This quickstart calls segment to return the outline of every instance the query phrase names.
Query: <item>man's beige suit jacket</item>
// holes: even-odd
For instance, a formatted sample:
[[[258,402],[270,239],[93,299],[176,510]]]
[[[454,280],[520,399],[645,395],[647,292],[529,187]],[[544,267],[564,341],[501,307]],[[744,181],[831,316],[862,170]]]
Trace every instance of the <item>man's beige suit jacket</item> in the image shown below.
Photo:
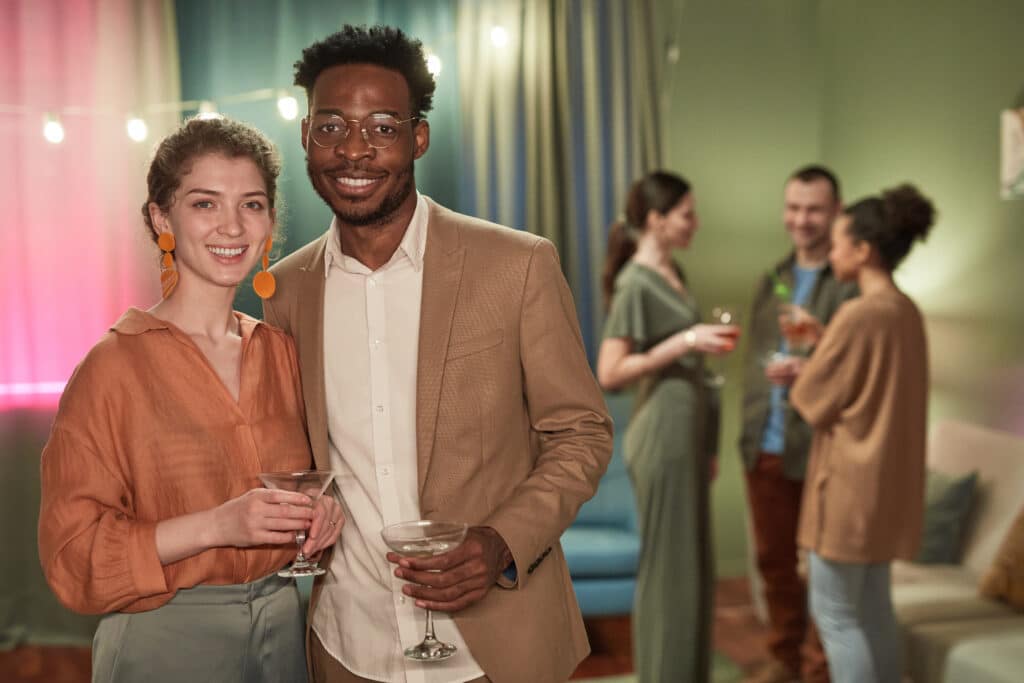
[[[561,272],[556,249],[545,239],[457,214],[429,200],[429,218],[422,287],[416,406],[418,477],[422,518],[461,520],[495,528],[507,542],[519,573],[514,587],[494,587],[483,600],[453,616],[474,657],[494,683],[565,681],[590,650],[559,540],[582,504],[593,495],[612,453],[612,427],[603,398],[587,362],[572,296]],[[323,324],[326,234],[276,264],[277,293],[265,303],[266,320],[293,335],[298,349],[310,440],[317,468],[330,469],[326,412]],[[314,587],[310,610],[315,610],[321,583]]]

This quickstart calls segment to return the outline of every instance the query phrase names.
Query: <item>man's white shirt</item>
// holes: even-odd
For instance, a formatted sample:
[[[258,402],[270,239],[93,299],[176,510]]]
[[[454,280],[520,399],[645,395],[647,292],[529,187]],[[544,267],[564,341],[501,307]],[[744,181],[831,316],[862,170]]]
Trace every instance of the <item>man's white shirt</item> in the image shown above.
[[[424,635],[425,612],[400,591],[406,582],[394,576],[395,565],[385,559],[387,548],[380,535],[383,526],[419,518],[416,429],[416,386],[420,307],[429,210],[423,196],[417,193],[416,209],[400,245],[389,262],[374,272],[342,252],[336,221],[332,221],[325,254],[324,361],[330,459],[347,520],[332,557],[311,625],[327,652],[357,676],[390,683],[460,683],[484,676],[453,621],[447,614],[433,613],[437,639],[455,644],[459,652],[444,662],[423,664],[404,658],[402,650],[421,641]]]

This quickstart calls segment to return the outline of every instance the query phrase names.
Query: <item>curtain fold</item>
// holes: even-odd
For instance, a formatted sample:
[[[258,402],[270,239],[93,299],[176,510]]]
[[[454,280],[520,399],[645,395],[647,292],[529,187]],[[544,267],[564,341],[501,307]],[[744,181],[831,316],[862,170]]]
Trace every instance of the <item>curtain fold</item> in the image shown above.
[[[459,72],[466,171],[460,199],[463,211],[547,237],[559,248],[565,273],[574,292],[588,353],[594,358],[601,327],[600,278],[608,227],[618,213],[629,184],[641,174],[659,166],[657,79],[650,1],[620,2],[613,0],[512,0],[484,3],[462,0],[458,6]],[[503,28],[508,44],[494,41],[494,26]]]

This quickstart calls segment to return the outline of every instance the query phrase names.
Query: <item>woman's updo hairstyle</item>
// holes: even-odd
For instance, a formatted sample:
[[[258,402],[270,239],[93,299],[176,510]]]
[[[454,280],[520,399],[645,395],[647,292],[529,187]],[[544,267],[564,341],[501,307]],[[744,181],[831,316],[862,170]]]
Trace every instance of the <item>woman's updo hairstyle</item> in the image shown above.
[[[914,242],[926,238],[935,220],[935,210],[933,204],[913,185],[903,184],[882,192],[880,196],[869,197],[858,201],[845,208],[843,213],[852,218],[847,230],[855,241],[866,241],[877,249],[883,266],[891,272],[904,260]]]

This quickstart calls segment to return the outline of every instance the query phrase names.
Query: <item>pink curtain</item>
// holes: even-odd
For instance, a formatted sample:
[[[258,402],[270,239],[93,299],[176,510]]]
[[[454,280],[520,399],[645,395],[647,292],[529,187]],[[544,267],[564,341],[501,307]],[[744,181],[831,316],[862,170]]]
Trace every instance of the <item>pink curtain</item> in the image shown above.
[[[77,362],[127,306],[150,307],[158,298],[157,252],[146,235],[140,212],[145,186],[145,168],[154,143],[176,123],[179,114],[159,105],[180,99],[173,7],[171,0],[5,0],[0,7],[0,338],[0,408],[53,403]],[[45,113],[59,114],[67,136],[61,144],[47,143],[42,134]],[[139,144],[128,139],[124,125],[130,112],[142,116],[149,125],[149,139]]]

